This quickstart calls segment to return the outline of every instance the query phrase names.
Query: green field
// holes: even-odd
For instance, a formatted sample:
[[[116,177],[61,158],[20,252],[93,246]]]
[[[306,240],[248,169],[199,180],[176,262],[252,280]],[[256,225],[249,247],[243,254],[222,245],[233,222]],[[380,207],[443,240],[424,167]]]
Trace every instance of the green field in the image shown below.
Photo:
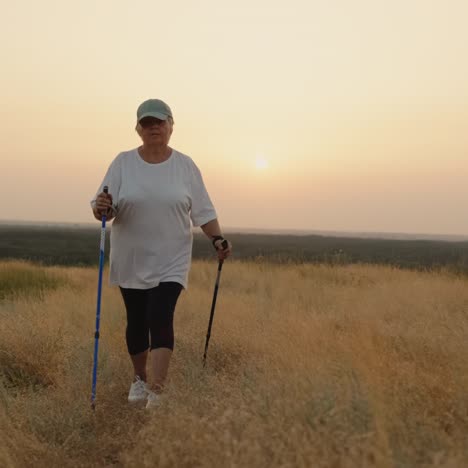
[[[336,237],[312,235],[229,234],[229,238],[234,246],[234,258],[242,260],[268,261],[278,263],[295,263],[354,264],[358,263],[388,265],[404,268],[421,270],[446,269],[456,273],[468,274],[468,242],[455,242],[432,240],[400,240]],[[0,226],[0,259],[24,259],[48,265],[91,266],[98,264],[100,227],[97,223],[95,228],[43,226]],[[213,258],[213,251],[211,245],[202,233],[195,233],[193,255],[195,259]],[[109,250],[109,236],[108,234],[106,252],[108,256]]]

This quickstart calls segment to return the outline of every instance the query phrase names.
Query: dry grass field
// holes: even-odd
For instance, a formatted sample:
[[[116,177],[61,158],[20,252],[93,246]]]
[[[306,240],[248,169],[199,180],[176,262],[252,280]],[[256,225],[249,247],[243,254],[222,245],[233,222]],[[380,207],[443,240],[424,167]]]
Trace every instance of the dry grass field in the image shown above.
[[[182,293],[176,312],[176,341],[165,404],[153,412],[127,405],[126,398],[132,375],[124,340],[124,308],[117,289],[105,286],[103,295],[96,412],[90,410],[97,274],[96,269],[43,267],[18,262],[0,263],[0,466],[5,467],[388,467],[468,467],[468,280],[445,273],[421,273],[374,266],[271,265],[266,263],[226,262],[223,270],[206,369],[201,364],[216,271],[216,263],[194,262],[188,291]]]

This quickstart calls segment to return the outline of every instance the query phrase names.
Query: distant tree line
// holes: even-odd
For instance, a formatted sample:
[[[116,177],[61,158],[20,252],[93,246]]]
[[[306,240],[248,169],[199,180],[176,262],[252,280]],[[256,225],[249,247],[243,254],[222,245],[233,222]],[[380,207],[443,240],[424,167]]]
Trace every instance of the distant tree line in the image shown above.
[[[436,269],[445,268],[458,273],[468,274],[468,242],[457,242],[426,240],[401,240],[334,237],[313,235],[230,234],[229,238],[235,247],[233,258],[245,260],[265,261],[279,263],[313,263],[342,264],[363,263],[391,265],[402,268],[419,269]],[[48,265],[92,266],[98,264],[99,254],[100,227],[97,223],[96,228],[43,226],[0,226],[0,259],[12,258],[17,259],[24,259]],[[201,233],[195,233],[194,238],[193,258],[214,259],[213,248],[207,238]],[[106,258],[109,253],[109,231],[106,242]]]

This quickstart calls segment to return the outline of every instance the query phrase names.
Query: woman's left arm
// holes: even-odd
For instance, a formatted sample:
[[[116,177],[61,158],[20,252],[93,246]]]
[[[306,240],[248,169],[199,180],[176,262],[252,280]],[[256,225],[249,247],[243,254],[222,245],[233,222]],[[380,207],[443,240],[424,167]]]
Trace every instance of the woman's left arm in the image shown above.
[[[222,236],[220,225],[216,218],[200,226],[206,236],[210,239],[218,253],[218,257],[221,261],[225,259],[230,255],[232,251],[232,246],[230,242]],[[222,245],[222,244],[225,240],[229,246],[225,250]]]

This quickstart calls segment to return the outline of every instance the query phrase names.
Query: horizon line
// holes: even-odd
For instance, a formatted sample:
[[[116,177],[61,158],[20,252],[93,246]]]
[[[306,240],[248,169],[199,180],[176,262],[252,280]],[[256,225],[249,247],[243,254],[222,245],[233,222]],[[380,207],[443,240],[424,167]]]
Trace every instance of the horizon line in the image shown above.
[[[438,233],[407,232],[401,231],[370,231],[318,229],[300,228],[271,228],[267,227],[263,228],[225,226],[222,231],[234,234],[255,234],[259,233],[272,234],[286,234],[303,236],[308,235],[327,235],[333,237],[379,238],[395,239],[402,238],[406,238],[426,240],[461,240],[459,241],[468,240],[468,234]],[[0,219],[0,225],[11,225],[50,226],[89,227],[96,226],[99,221],[96,220],[96,225],[93,221],[85,222],[57,221],[40,221]]]

